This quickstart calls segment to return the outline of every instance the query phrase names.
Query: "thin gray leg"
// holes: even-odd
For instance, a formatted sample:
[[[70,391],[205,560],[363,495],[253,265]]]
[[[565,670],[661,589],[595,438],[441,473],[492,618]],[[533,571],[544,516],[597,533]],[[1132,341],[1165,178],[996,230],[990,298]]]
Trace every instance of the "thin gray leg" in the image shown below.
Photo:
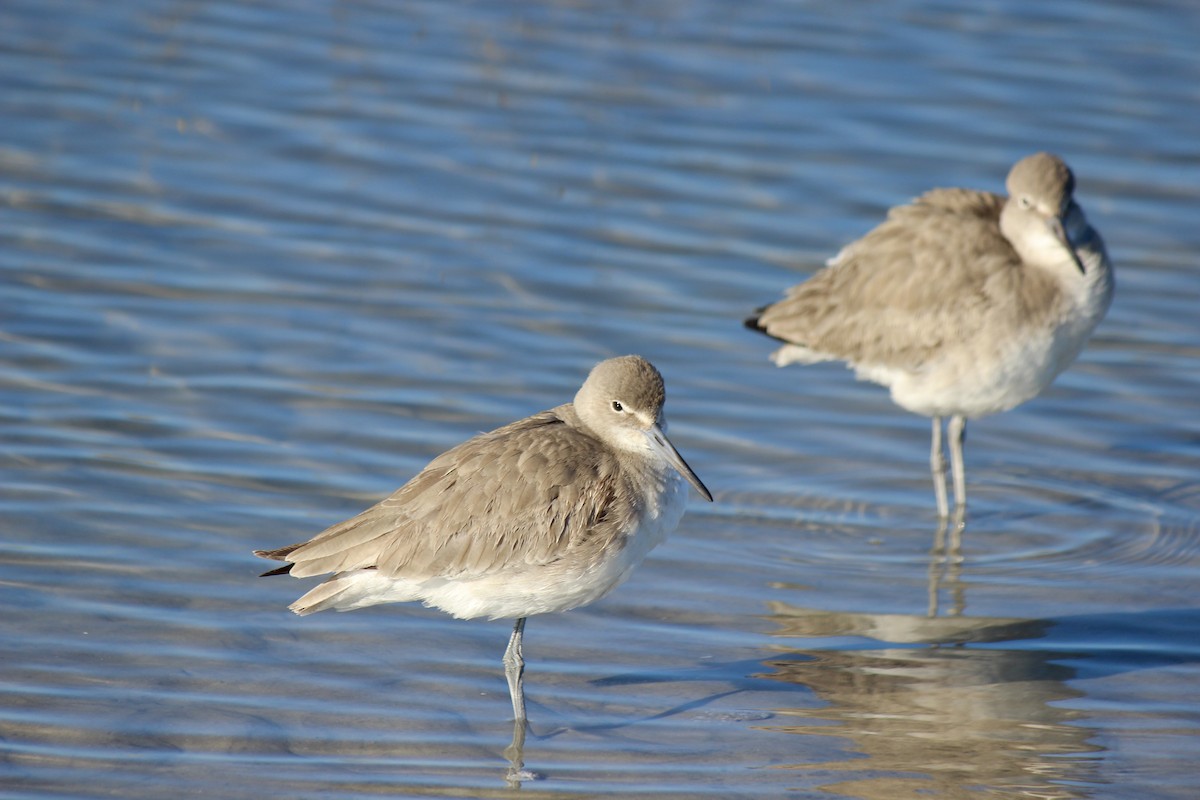
[[[961,415],[955,415],[950,418],[947,430],[951,457],[951,464],[953,484],[956,507],[960,513],[966,510],[965,468],[963,452],[963,446],[965,435],[966,418]]]
[[[949,517],[948,502],[945,481],[945,473],[946,469],[942,443],[942,418],[935,415],[932,419],[932,438],[930,462],[939,517],[944,519]]]
[[[503,658],[504,666],[514,713],[514,718],[517,723],[524,723],[526,719],[525,702],[523,691],[523,679],[524,663],[522,649],[522,637],[526,619],[520,617],[516,622],[507,648]]]

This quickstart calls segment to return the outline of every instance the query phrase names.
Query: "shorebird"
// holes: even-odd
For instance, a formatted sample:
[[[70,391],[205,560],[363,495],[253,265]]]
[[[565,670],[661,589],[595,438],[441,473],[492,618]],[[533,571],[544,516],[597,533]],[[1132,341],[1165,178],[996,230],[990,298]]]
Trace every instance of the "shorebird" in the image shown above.
[[[664,381],[656,368],[640,356],[623,356],[596,364],[572,401],[472,438],[436,458],[395,493],[355,517],[330,527],[307,542],[254,553],[261,557],[290,563],[263,576],[289,573],[296,578],[333,574],[289,606],[296,614],[305,615],[329,609],[343,611],[384,603],[419,601],[460,618],[516,619],[503,661],[516,722],[525,722],[522,639],[527,616],[563,611],[597,601],[626,579],[652,548],[662,542],[682,517],[687,497],[684,479],[710,502],[712,495],[665,436]]]
[[[1073,199],[1074,175],[1059,157],[1039,152],[1015,163],[1006,180],[1008,196],[957,188],[932,189],[909,204],[890,209],[886,221],[845,247],[809,280],[789,289],[784,300],[761,308],[745,325],[786,343],[772,355],[776,365],[842,360],[861,378],[889,387],[893,401],[908,411],[932,418],[931,467],[939,516],[949,518],[942,441],[942,417],[950,417],[947,426],[955,501],[960,514],[966,507],[966,493],[962,446],[967,420],[1010,409],[1040,394],[1076,357],[1112,302],[1113,272],[1102,240]]]

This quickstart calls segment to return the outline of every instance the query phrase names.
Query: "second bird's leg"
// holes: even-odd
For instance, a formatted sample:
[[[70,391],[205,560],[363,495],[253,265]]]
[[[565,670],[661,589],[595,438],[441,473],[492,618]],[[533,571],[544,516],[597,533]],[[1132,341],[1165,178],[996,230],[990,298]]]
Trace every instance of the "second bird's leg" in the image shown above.
[[[965,467],[963,449],[965,434],[966,419],[962,414],[956,414],[950,418],[947,429],[951,459],[951,466],[953,485],[956,507],[960,521],[966,506]]]
[[[942,418],[935,415],[932,419],[932,438],[930,458],[930,463],[939,517],[944,519],[949,517],[948,502],[945,481],[946,468],[942,442]]]
[[[509,688],[514,714],[514,718],[517,723],[523,724],[526,719],[525,702],[523,691],[523,678],[524,662],[522,650],[522,639],[526,618],[519,618],[516,622],[507,648],[503,658],[505,673]]]

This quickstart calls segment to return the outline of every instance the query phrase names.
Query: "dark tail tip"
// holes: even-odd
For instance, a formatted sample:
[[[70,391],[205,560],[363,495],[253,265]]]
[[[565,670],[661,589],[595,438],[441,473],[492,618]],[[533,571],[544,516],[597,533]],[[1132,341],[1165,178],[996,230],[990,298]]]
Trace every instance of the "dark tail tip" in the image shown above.
[[[744,326],[748,329],[760,332],[765,332],[765,328],[761,325],[761,316],[768,306],[763,306],[755,310],[753,315],[746,318],[743,322]]]
[[[294,565],[290,563],[283,566],[260,574],[259,577],[267,577],[279,575],[289,574],[293,566]]]
[[[272,550],[254,550],[253,554],[261,558],[280,561],[286,560],[287,555],[300,545],[291,545],[285,547]],[[292,568],[293,564],[289,563],[283,566],[261,574],[260,577],[264,577],[284,574],[288,574]]]

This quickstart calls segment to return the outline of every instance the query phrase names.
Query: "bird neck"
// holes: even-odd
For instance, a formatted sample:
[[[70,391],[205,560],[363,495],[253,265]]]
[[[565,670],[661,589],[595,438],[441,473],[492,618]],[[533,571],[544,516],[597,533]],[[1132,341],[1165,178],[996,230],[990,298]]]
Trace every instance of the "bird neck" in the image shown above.
[[[1076,285],[1087,278],[1086,274],[1081,275],[1076,255],[1082,260],[1085,252],[1081,249],[1097,238],[1078,205],[1072,202],[1062,220],[1063,229],[1070,244],[1070,251],[1054,232],[1048,220],[1034,211],[1020,208],[1015,202],[1009,201],[1001,212],[1000,223],[1001,232],[1016,251],[1022,262],[1028,266],[1039,269],[1057,278],[1060,283],[1069,286]]]

